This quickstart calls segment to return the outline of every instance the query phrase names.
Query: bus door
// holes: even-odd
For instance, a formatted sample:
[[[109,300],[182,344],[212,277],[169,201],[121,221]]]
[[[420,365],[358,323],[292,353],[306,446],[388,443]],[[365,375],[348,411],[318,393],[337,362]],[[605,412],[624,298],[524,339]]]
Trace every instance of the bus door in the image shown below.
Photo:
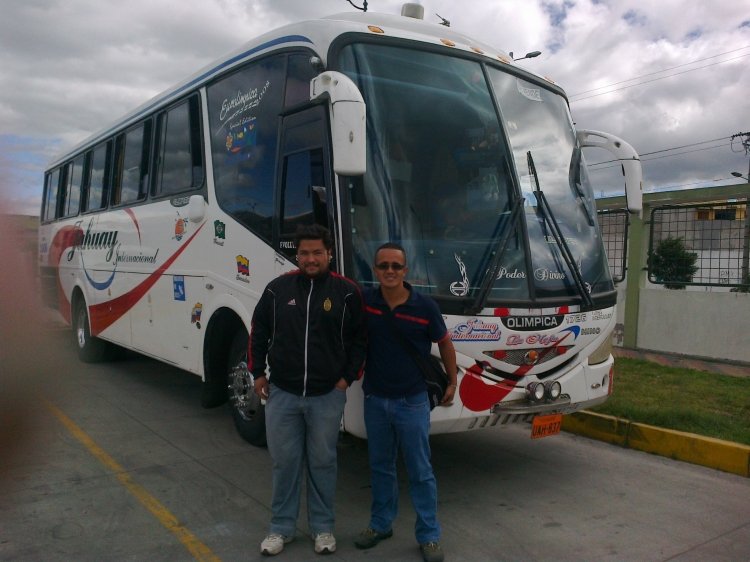
[[[336,230],[332,227],[333,213],[330,162],[326,139],[328,128],[325,109],[321,106],[317,106],[287,116],[283,119],[280,158],[279,182],[277,195],[278,219],[275,231],[276,268],[278,273],[290,270],[295,265],[296,248],[294,242],[295,233],[298,225],[319,224],[328,228],[333,234]]]

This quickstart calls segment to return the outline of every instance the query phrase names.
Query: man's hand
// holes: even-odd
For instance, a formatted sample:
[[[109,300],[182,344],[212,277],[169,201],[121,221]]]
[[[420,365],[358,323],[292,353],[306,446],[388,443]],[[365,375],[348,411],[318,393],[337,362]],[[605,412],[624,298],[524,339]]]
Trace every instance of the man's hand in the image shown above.
[[[449,384],[446,390],[443,398],[440,405],[446,407],[452,405],[456,390],[457,386],[456,384]]]
[[[264,400],[267,399],[269,395],[269,389],[268,382],[266,377],[256,377],[254,380],[254,393]]]
[[[348,387],[349,386],[346,380],[342,377],[338,381],[335,386],[338,390],[345,391]]]

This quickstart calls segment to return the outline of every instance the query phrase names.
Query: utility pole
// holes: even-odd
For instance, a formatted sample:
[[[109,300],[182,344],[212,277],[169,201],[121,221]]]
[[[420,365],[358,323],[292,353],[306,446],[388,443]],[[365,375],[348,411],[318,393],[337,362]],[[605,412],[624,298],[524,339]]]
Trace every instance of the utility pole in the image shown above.
[[[741,277],[740,281],[744,286],[739,289],[745,292],[750,292],[750,262],[750,197],[746,197],[745,210],[744,231],[743,250],[743,254],[741,270]],[[747,157],[750,153],[750,132],[745,132],[732,135],[731,140],[733,144],[735,138],[744,137],[741,142]],[[744,177],[745,181],[750,183],[750,160],[749,158],[747,176]]]

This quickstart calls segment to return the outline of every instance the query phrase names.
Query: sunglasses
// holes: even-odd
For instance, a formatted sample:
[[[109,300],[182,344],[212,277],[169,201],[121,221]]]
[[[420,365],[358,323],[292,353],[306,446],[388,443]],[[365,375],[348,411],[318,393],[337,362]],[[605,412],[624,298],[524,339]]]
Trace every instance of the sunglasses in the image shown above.
[[[381,271],[385,271],[391,269],[394,271],[400,271],[406,268],[406,265],[394,262],[383,262],[375,265],[375,268]]]

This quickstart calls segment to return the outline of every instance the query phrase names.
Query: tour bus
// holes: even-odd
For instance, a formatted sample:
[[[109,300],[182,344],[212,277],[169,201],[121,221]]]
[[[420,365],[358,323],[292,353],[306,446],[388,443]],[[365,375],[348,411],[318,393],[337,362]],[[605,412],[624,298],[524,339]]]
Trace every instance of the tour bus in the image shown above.
[[[230,405],[237,430],[255,446],[265,443],[264,405],[253,392],[253,377],[247,368],[248,334],[254,307],[268,281],[295,268],[294,232],[301,223],[328,226],[335,239],[333,269],[367,287],[376,283],[372,268],[376,247],[391,240],[406,248],[411,285],[438,302],[458,355],[458,390],[453,405],[432,410],[432,433],[466,431],[532,421],[532,438],[559,432],[561,415],[604,402],[612,390],[611,334],[615,321],[616,292],[608,266],[582,148],[605,148],[622,164],[629,211],[641,211],[641,170],[638,155],[625,141],[606,133],[575,129],[564,91],[552,81],[520,68],[506,53],[423,18],[420,6],[407,4],[400,15],[352,12],[294,24],[261,36],[138,108],[51,163],[45,174],[38,257],[45,298],[72,327],[81,361],[103,361],[120,348],[136,351],[202,377],[202,406]],[[366,438],[360,380],[350,387],[341,429]]]

